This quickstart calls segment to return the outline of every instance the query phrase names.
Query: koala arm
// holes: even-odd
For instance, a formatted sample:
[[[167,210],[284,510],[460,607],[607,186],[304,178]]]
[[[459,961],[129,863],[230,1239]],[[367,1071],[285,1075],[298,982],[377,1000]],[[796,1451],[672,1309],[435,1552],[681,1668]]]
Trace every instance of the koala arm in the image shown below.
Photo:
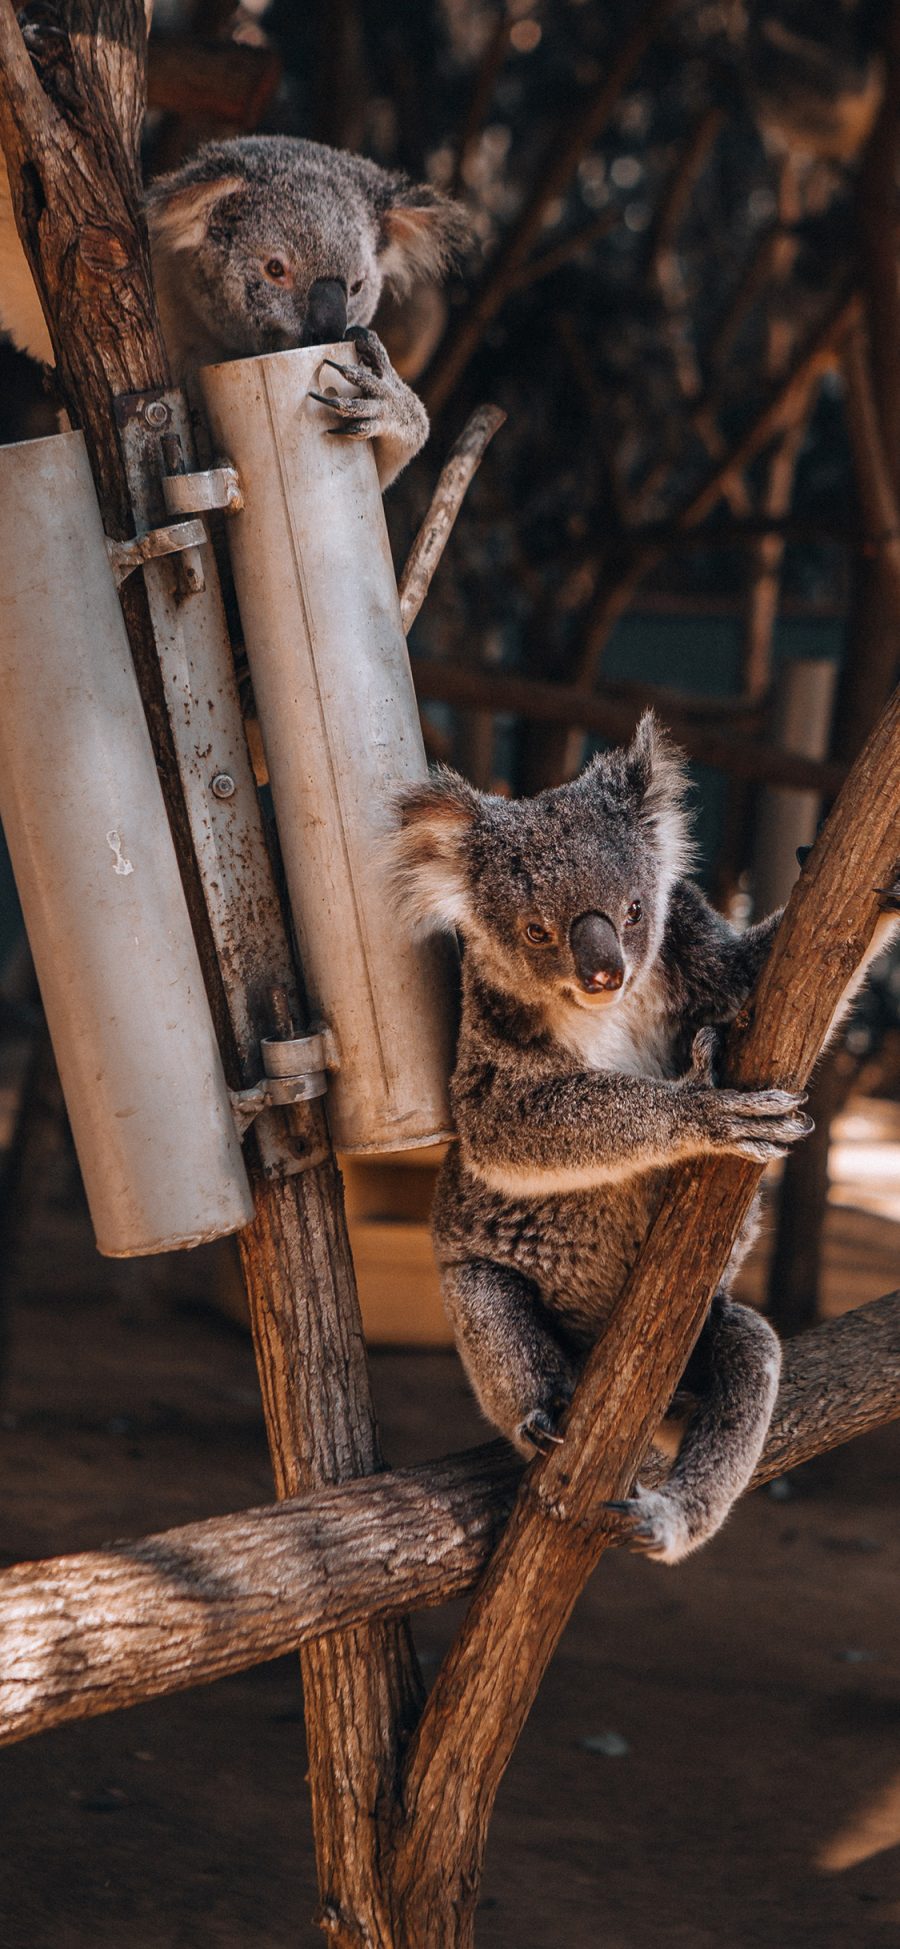
[[[752,988],[770,950],[783,909],[740,933],[710,905],[699,888],[688,882],[679,882],[672,893],[662,950],[672,1013],[679,1021],[727,1023],[733,1019]]]
[[[378,336],[367,327],[352,327],[347,336],[354,344],[344,360],[330,362],[354,388],[353,394],[311,394],[339,415],[339,424],[328,429],[332,436],[372,441],[380,488],[384,491],[426,442],[429,430],[429,418],[421,401],[395,371]]]
[[[632,1177],[691,1156],[730,1152],[764,1163],[811,1129],[811,1122],[800,1111],[801,1097],[778,1089],[749,1092],[714,1089],[710,1075],[715,1033],[703,1030],[695,1039],[693,1068],[678,1082],[611,1071],[589,1071],[550,1075],[534,1082],[499,1073],[489,1065],[458,1069],[452,1092],[463,1161],[484,1183],[511,1196],[557,1195]]]

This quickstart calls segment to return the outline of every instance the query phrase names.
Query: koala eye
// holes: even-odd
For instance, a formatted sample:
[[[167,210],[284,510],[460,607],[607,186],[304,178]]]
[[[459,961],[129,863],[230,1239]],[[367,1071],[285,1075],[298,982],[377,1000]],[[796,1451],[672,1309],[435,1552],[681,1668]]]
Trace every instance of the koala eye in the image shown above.
[[[264,268],[266,276],[273,282],[285,282],[289,276],[287,267],[281,258],[274,256],[265,262]]]
[[[363,282],[364,280],[361,278],[349,286],[349,295],[354,296],[358,294],[362,288]]]
[[[626,912],[625,919],[626,926],[634,926],[642,919],[643,911],[641,901],[635,900],[629,906]]]
[[[554,936],[551,930],[536,922],[531,922],[524,927],[524,934],[526,939],[532,946],[545,946],[553,943]]]

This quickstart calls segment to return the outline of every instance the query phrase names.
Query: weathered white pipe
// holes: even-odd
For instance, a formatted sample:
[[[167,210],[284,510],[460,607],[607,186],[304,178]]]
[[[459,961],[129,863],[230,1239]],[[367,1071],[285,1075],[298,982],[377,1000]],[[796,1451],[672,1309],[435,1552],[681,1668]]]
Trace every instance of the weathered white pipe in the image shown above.
[[[190,1245],[233,1231],[250,1221],[253,1207],[116,590],[83,438],[69,433],[0,448],[0,808],[99,1248],[111,1257],[137,1255]]]
[[[341,1065],[326,1096],[334,1142],[348,1152],[392,1151],[432,1142],[450,1130],[447,1087],[453,1041],[448,964],[433,943],[410,945],[392,913],[381,855],[391,787],[424,776],[427,769],[373,452],[368,444],[328,436],[335,417],[307,395],[342,384],[325,358],[347,361],[353,351],[347,345],[286,352],[204,368],[200,377],[215,447],[237,466],[245,507],[225,523],[309,1001],[336,1033]]]

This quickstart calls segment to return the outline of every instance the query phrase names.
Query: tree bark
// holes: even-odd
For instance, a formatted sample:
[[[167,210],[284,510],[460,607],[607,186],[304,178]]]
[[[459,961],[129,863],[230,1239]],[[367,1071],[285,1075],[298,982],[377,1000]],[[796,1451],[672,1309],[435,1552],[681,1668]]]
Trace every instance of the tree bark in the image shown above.
[[[255,1509],[86,1553],[20,1565],[0,1575],[0,1743],[10,1743],[56,1725],[204,1683],[282,1655],[308,1640],[442,1604],[474,1587],[507,1520],[523,1470],[521,1460],[501,1441],[474,1451]],[[767,1443],[751,1486],[759,1486],[824,1451],[900,1416],[900,1294],[894,1292],[805,1335],[789,1349]],[[644,1480],[664,1474],[644,1464]]]
[[[0,125],[19,225],[54,344],[57,383],[72,423],[84,430],[106,530],[120,540],[132,531],[130,493],[117,438],[114,405],[117,396],[156,390],[167,381],[166,357],[154,302],[145,227],[140,212],[139,140],[143,117],[146,28],[141,0],[72,0],[30,37],[37,73],[8,0],[0,0]],[[251,1138],[246,1151],[256,1203],[256,1219],[240,1240],[277,1489],[281,1495],[380,1467],[340,1185],[320,1106],[290,1112],[298,1174],[269,1179]],[[303,1660],[312,1799],[324,1918],[336,1942],[387,1941],[379,1892],[377,1808],[382,1791],[394,1780],[404,1734],[418,1707],[421,1686],[407,1630],[400,1624],[376,1624],[308,1649]],[[200,888],[142,576],[134,575],[122,589],[123,607],[213,1011],[232,1079],[247,1082],[248,1047],[239,1048]],[[264,990],[256,989],[250,1010],[258,1034],[270,1033]]]
[[[681,1374],[758,1183],[760,1168],[736,1158],[693,1162],[674,1170],[642,1252],[586,1369],[568,1414],[562,1447],[528,1471],[506,1530],[428,1701],[405,1768],[394,1880],[396,1946],[471,1944],[474,1904],[493,1799],[546,1667],[576,1599],[608,1541],[602,1527],[604,1504],[627,1493]],[[781,929],[752,996],[730,1032],[724,1081],[733,1086],[803,1088],[844,990],[868,946],[879,910],[876,888],[892,882],[900,849],[900,807],[896,756],[900,734],[900,694],[896,692],[849,778],[793,892]]]

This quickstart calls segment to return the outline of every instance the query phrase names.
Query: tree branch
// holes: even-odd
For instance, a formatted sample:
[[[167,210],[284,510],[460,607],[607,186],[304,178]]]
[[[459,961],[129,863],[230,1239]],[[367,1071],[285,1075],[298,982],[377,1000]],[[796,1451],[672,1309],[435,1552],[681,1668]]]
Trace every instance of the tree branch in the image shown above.
[[[417,696],[456,705],[459,709],[510,713],[531,721],[558,724],[590,731],[617,742],[631,739],[642,707],[651,699],[645,696],[639,703],[562,684],[547,683],[511,673],[469,669],[432,658],[412,657],[412,667]],[[683,715],[672,700],[665,705],[668,726],[691,758],[737,777],[781,785],[793,789],[833,794],[846,776],[845,767],[779,750],[757,738],[735,735],[698,722],[687,701]]]
[[[423,1917],[439,1915],[478,1877],[493,1799],[542,1677],[576,1599],[608,1541],[601,1526],[604,1503],[627,1493],[678,1382],[761,1176],[760,1168],[737,1158],[693,1162],[674,1170],[636,1265],[587,1365],[565,1423],[563,1446],[528,1470],[506,1530],[428,1701],[404,1770],[404,1817],[398,1831],[396,1914],[403,1946],[420,1941]],[[729,1037],[725,1081],[732,1086],[805,1086],[836,1007],[868,945],[880,911],[875,889],[893,880],[900,848],[900,816],[896,755],[900,730],[900,691],[894,696],[856,764],[795,888],[766,967]]]
[[[269,1506],[76,1555],[16,1566],[0,1575],[0,1743],[10,1743],[54,1726],[208,1682],[286,1653],[310,1638],[441,1604],[470,1590],[488,1561],[514,1500],[523,1465],[506,1443],[496,1442],[440,1462],[357,1481]],[[759,1486],[816,1455],[900,1416],[900,1291],[855,1310],[799,1339],[789,1348],[773,1422],[752,1486]]]
[[[484,334],[514,286],[525,261],[539,237],[549,205],[565,193],[585,152],[597,139],[650,44],[673,9],[674,0],[652,0],[621,45],[596,88],[592,90],[576,114],[568,136],[556,135],[537,174],[534,188],[515,226],[497,251],[456,329],[448,335],[437,354],[423,389],[426,405],[433,414],[443,407],[480,344]]]
[[[420,611],[460,510],[465,494],[491,440],[506,420],[506,413],[494,405],[483,405],[473,412],[451,450],[438,479],[428,510],[413,543],[399,582],[401,619],[404,633],[408,634]]]

